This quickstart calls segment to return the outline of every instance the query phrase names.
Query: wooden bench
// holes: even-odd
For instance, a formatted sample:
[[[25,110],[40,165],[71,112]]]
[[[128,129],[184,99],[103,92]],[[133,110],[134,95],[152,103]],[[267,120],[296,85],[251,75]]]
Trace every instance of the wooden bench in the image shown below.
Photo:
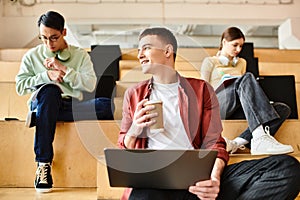
[[[82,135],[86,134],[90,136],[95,133],[99,129],[98,122],[82,122],[82,124],[72,123],[57,123],[57,126],[54,145],[53,176],[54,180],[54,187],[96,187],[97,167],[97,161],[87,149],[84,145]],[[24,126],[24,121],[4,121],[0,120],[0,153],[2,157],[0,164],[0,187],[33,187],[33,183],[35,175],[36,166],[34,152],[33,153],[34,134],[35,128],[30,129]],[[89,131],[91,132],[84,132],[84,130]]]
[[[23,56],[29,49],[27,48],[11,48],[7,49],[0,49],[0,61],[18,61],[20,62]]]
[[[21,96],[19,96],[16,92],[16,88],[15,77],[19,70],[20,66],[20,61],[0,61],[0,89],[2,96],[0,99],[0,120],[4,120],[6,118],[15,118],[19,119],[24,120],[28,111],[27,102],[28,98],[29,100],[29,95]]]
[[[280,141],[284,143],[291,144],[296,152],[290,154],[295,157],[300,161],[300,120],[287,120],[284,124],[279,130],[276,135],[276,138]],[[97,199],[119,199],[124,189],[125,188],[110,187],[108,179],[107,171],[104,159],[103,157],[102,160],[99,160],[97,166]],[[247,126],[247,122],[244,120],[225,120],[222,121],[224,129],[223,135],[229,138],[232,138],[239,135]],[[106,121],[105,124],[101,123],[102,127],[105,129],[109,129],[111,134],[116,136],[113,140],[117,141],[119,130],[120,125],[120,121]],[[251,156],[247,151],[246,153],[234,154],[230,156],[229,164],[239,162],[244,160],[255,159],[263,157],[264,156]]]
[[[300,50],[292,50],[270,49],[266,48],[266,49],[259,48],[255,48],[254,44],[254,56],[259,58],[259,61],[264,62],[282,62],[291,63],[295,62],[300,63]],[[179,60],[198,61],[202,61],[205,57],[210,56],[216,55],[218,48],[209,48],[193,47],[189,48],[185,47],[183,48],[178,48],[177,57]],[[26,48],[12,48],[10,49],[0,49],[0,61],[21,61],[23,55],[30,49]],[[121,50],[122,56],[122,60],[137,60],[137,48],[122,48]],[[90,48],[86,48],[86,51],[90,51]]]
[[[121,80],[117,82],[116,89],[116,97],[114,100],[116,107],[115,120],[101,121],[88,121],[65,123],[59,122],[57,126],[56,138],[54,143],[55,153],[53,165],[54,187],[97,187],[97,199],[119,199],[124,188],[113,188],[109,187],[106,168],[103,158],[103,147],[116,147],[120,121],[122,117],[122,105],[124,93],[127,88],[139,81],[151,77],[142,73],[136,57],[137,53],[137,49],[122,49],[122,59],[120,63]],[[27,111],[27,100],[30,96],[24,96],[20,97],[16,94],[14,78],[19,69],[21,55],[13,57],[13,50],[8,50],[5,54],[2,48],[0,54],[0,87],[0,91],[5,95],[1,98],[0,107],[0,129],[1,137],[0,144],[3,148],[0,149],[0,153],[5,158],[0,163],[1,170],[0,173],[0,187],[33,187],[33,180],[36,167],[34,161],[33,144],[34,132],[34,128],[30,129],[24,127],[24,122]],[[295,74],[297,94],[300,93],[299,76],[300,51],[255,49],[255,56],[259,57],[260,74],[264,75]],[[216,53],[216,49],[188,48],[178,49],[178,54],[176,68],[179,72],[185,75],[198,77],[197,66],[201,66],[203,58]],[[287,120],[279,130],[276,137],[279,141],[293,145],[295,151],[292,155],[299,159],[300,140],[299,136],[300,120]],[[236,136],[244,130],[247,125],[246,120],[227,120],[223,122],[224,131],[222,135],[232,138]],[[237,162],[243,160],[257,158],[246,153],[234,155],[230,157],[230,163]],[[15,117],[20,119],[20,121],[3,121],[4,117]],[[300,97],[297,95],[297,102],[300,102]],[[22,170],[19,170],[20,164],[22,165]],[[298,105],[298,112],[300,117],[299,109]]]
[[[270,49],[254,48],[254,57],[258,57],[260,62],[283,62],[292,63],[294,62],[299,63],[300,61],[300,50],[290,50]],[[197,61],[202,61],[205,57],[210,56],[216,55],[216,54],[218,50],[217,48],[204,48],[197,47],[193,48],[178,48],[177,54],[177,58],[180,60]],[[135,48],[123,48],[122,50],[121,48],[122,54],[122,60],[138,60],[137,58],[137,54],[138,50]]]
[[[2,96],[0,99],[0,143],[1,147],[0,152],[4,159],[0,163],[0,187],[33,187],[33,182],[35,174],[36,166],[34,159],[33,145],[34,141],[34,128],[28,129],[25,125],[25,119],[28,111],[27,102],[30,95],[18,96],[16,92],[16,88],[15,77],[20,67],[21,61],[6,61],[0,60],[0,89]],[[99,138],[87,137],[92,136],[99,130],[99,121],[88,122],[83,120],[82,123],[68,123],[58,122],[54,144],[54,154],[53,167],[54,187],[97,187],[97,160],[89,149],[85,144],[84,141],[98,141]],[[17,119],[19,120],[4,121],[4,119]],[[84,131],[89,131],[84,134],[78,134]],[[100,141],[105,141],[101,137]],[[83,126],[85,128],[79,128]],[[92,138],[91,140],[87,139]]]
[[[287,120],[279,130],[276,135],[277,140],[283,143],[290,144],[294,147],[295,152],[291,154],[297,158],[300,162],[300,135],[298,134],[300,131],[300,120]],[[101,162],[98,162],[97,168],[98,172],[97,181],[97,199],[119,199],[124,189],[122,188],[114,188],[109,186],[109,182],[107,178],[107,172],[105,164],[102,160]],[[138,77],[142,80],[148,78],[137,68],[130,69],[130,67],[125,65],[125,67],[121,66],[121,70],[127,70],[126,74],[127,73],[132,73],[130,78],[124,78],[120,81],[117,82],[116,89],[116,97],[114,102],[116,106],[115,119],[121,119],[122,115],[121,111],[117,108],[121,108],[124,94],[127,88],[137,83],[135,82],[126,82],[131,80],[135,77]],[[232,139],[240,134],[247,126],[247,122],[244,120],[222,120],[224,130],[222,134],[228,138]],[[239,154],[235,154],[230,156],[229,164],[239,162],[245,160],[254,159],[264,157],[262,156],[251,156],[247,150],[245,153]],[[115,125],[111,125],[111,130],[118,132],[118,124],[113,124]],[[290,69],[296,70],[292,73],[298,73],[296,65]],[[129,61],[127,62],[135,65],[139,63],[136,61]],[[299,93],[299,81],[296,85],[297,93]],[[300,102],[299,96],[297,96],[297,102]],[[135,80],[138,78],[133,79]],[[299,114],[299,107],[298,112]],[[126,61],[123,62],[126,63]]]

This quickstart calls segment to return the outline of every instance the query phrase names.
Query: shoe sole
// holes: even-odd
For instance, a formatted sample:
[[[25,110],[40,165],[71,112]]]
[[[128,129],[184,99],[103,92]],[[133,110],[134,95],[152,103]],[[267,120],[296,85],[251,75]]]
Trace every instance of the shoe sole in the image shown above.
[[[251,150],[251,155],[275,155],[286,154],[295,152],[292,150],[288,150],[290,151],[276,152],[252,152]]]
[[[52,188],[42,188],[44,189],[35,188],[36,191],[40,193],[48,193],[52,191]]]

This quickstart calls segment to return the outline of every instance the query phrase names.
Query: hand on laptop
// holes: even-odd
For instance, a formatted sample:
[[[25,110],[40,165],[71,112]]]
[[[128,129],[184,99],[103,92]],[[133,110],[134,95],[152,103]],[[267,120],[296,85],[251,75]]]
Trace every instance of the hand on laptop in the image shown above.
[[[211,179],[209,180],[201,181],[197,182],[194,186],[190,186],[189,191],[194,194],[198,196],[201,200],[212,199],[216,199],[216,198],[218,195],[220,188],[220,178],[225,165],[224,161],[221,159],[217,158],[214,165],[213,169],[211,173]]]
[[[194,186],[190,186],[188,191],[196,195],[202,200],[209,200],[216,199],[218,195],[220,188],[220,181],[212,178],[213,179],[202,181],[197,182]]]

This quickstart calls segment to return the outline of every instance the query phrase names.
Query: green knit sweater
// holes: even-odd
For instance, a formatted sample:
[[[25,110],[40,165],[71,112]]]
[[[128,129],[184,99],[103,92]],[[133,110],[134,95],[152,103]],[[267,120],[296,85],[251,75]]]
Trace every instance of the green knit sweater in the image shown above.
[[[95,73],[90,57],[86,51],[86,50],[71,45],[70,44],[66,50],[68,51],[70,56],[68,60],[64,61],[60,61],[63,65],[67,67],[67,70],[62,83],[57,83],[63,91],[62,97],[69,96],[82,100],[83,96],[82,91],[92,92],[95,88],[97,79]],[[36,47],[31,49],[23,56],[22,61],[19,72],[16,76],[16,90],[19,95],[24,95],[35,92],[31,88],[37,85],[49,83],[52,83],[47,74],[47,68],[42,64],[46,58],[55,56],[55,54],[49,51],[45,45],[41,44]],[[30,97],[29,102],[30,104],[31,99]]]

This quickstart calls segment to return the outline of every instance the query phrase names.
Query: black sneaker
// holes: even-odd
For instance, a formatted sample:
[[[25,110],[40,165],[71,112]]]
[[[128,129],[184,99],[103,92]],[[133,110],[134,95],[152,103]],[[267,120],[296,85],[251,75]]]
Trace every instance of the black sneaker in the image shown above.
[[[25,126],[30,128],[35,126],[36,124],[36,112],[30,111],[29,111],[27,115],[26,121],[25,122]]]
[[[42,193],[51,192],[52,188],[53,180],[52,181],[51,169],[51,165],[49,164],[39,165],[36,171],[36,178],[34,183],[36,191]]]

